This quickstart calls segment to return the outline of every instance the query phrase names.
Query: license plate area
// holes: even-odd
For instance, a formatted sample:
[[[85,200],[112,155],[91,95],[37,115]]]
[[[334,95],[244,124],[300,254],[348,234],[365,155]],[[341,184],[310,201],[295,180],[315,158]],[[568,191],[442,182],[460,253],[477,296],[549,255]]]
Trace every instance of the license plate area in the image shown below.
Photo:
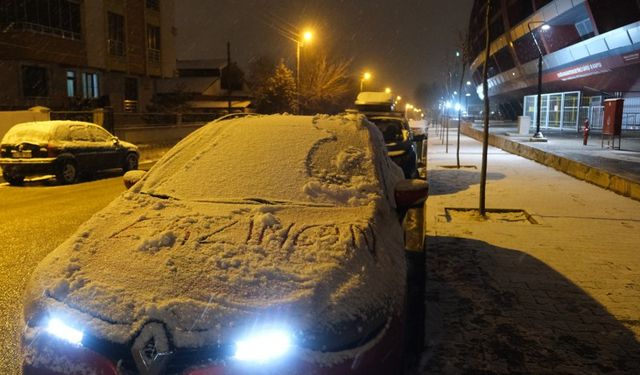
[[[32,156],[32,151],[30,150],[26,150],[20,151],[12,150],[11,153],[12,157],[15,158],[31,158]]]

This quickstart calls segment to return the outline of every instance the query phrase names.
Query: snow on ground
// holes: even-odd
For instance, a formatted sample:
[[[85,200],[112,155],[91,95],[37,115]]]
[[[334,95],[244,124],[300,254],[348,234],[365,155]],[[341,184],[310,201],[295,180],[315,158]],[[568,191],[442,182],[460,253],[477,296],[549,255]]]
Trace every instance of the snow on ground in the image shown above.
[[[487,207],[498,209],[524,209],[540,224],[515,223],[496,220],[483,221],[462,215],[447,221],[444,208],[477,208],[479,200],[479,174],[481,159],[481,145],[463,136],[460,158],[463,165],[476,165],[477,169],[450,169],[442,167],[455,164],[455,146],[446,154],[440,139],[434,135],[429,142],[429,169],[430,195],[427,205],[427,341],[420,373],[433,373],[636,373],[640,365],[640,288],[640,252],[640,203],[563,174],[552,169],[494,148],[489,149],[487,193]]]
[[[402,177],[402,172],[384,155],[383,139],[375,127],[354,117],[314,117],[273,116],[243,120],[230,120],[201,128],[164,156],[131,191],[126,193],[99,212],[39,265],[30,289],[28,312],[40,307],[63,313],[114,342],[126,342],[149,320],[165,321],[177,346],[195,347],[228,338],[256,320],[282,320],[300,330],[328,330],[337,322],[371,319],[371,315],[389,314],[403,302],[399,293],[404,282],[404,257],[401,228],[393,213],[393,187]],[[378,176],[374,164],[385,170],[384,176]],[[372,136],[375,150],[369,145]]]

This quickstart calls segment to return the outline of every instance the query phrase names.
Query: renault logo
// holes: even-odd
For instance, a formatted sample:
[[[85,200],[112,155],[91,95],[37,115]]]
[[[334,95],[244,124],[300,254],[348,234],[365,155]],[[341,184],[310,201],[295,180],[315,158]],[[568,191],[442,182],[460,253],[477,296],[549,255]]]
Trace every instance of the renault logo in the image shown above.
[[[146,324],[138,336],[135,340],[131,350],[138,372],[142,375],[157,375],[163,373],[169,360],[173,354],[171,350],[167,334],[164,326],[160,323],[153,323]]]

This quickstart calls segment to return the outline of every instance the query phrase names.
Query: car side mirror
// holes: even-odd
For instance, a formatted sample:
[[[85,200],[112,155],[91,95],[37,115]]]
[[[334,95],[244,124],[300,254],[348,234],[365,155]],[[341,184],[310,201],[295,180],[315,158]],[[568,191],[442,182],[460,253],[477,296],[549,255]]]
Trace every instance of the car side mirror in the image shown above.
[[[126,189],[130,188],[143,178],[146,173],[146,171],[140,170],[133,170],[126,172],[123,177],[123,182]]]
[[[395,198],[397,209],[406,210],[410,208],[419,207],[423,205],[427,198],[429,185],[425,180],[417,179],[406,179],[398,182],[395,187]]]
[[[112,142],[114,145],[118,145],[119,143],[119,138],[115,136],[113,137],[112,138]]]

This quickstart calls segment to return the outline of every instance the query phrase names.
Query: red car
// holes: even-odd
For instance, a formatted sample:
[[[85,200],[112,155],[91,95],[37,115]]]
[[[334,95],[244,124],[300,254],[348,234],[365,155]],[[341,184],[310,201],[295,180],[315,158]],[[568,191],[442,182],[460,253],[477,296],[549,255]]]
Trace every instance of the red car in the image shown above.
[[[25,300],[24,374],[380,374],[394,374],[402,371],[405,310],[406,267],[401,218],[407,208],[425,201],[427,190],[426,182],[404,180],[402,170],[387,157],[381,132],[361,116],[299,116],[278,115],[240,118],[210,123],[183,140],[121,196],[79,228],[75,234],[47,256],[34,272]]]

